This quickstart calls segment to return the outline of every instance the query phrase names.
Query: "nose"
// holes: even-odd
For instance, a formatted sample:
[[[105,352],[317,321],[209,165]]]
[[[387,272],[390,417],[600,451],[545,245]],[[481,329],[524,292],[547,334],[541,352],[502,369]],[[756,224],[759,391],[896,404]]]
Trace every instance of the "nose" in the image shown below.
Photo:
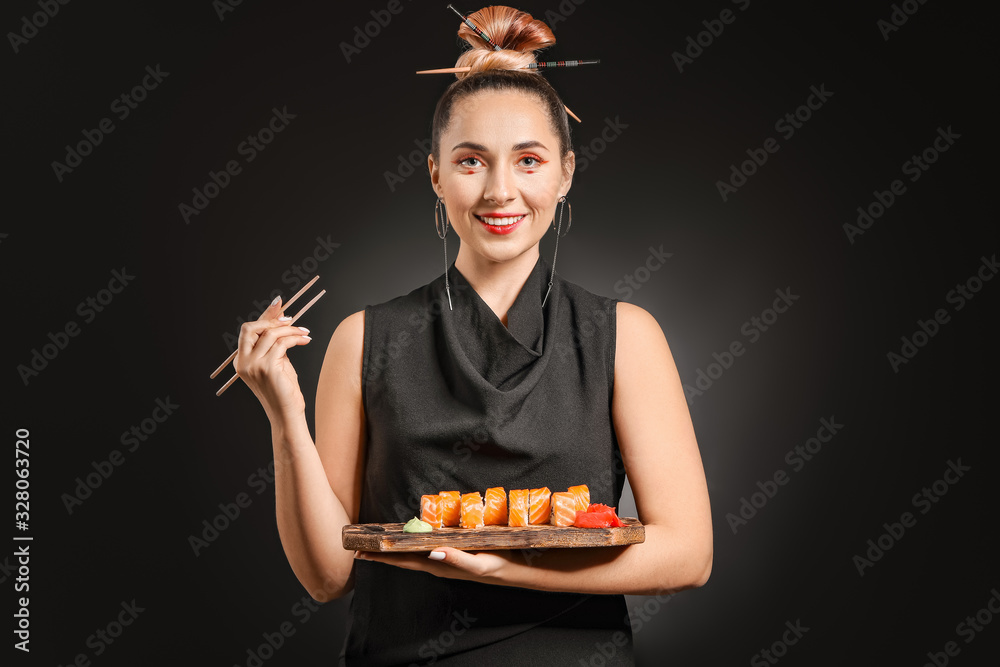
[[[512,175],[506,166],[499,166],[490,170],[487,176],[484,194],[484,199],[490,201],[499,206],[503,206],[514,199],[512,183],[513,183]]]

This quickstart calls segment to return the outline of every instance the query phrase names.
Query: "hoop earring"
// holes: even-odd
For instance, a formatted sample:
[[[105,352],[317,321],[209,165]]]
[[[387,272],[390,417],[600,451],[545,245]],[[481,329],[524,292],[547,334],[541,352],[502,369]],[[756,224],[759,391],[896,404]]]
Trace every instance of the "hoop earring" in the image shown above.
[[[450,292],[450,288],[448,276],[447,236],[450,226],[448,221],[447,212],[443,200],[439,197],[435,203],[435,227],[439,238],[443,240],[445,273],[445,283],[449,304],[449,310],[453,310]]]
[[[542,307],[544,307],[553,285],[557,255],[559,238],[566,236],[571,228],[572,216],[571,205],[568,204],[566,196],[562,195],[559,199],[558,223],[555,217],[553,221],[555,223],[556,237],[555,246],[548,288],[542,302]],[[569,216],[567,228],[565,232],[561,232],[561,223],[565,206],[569,206]]]
[[[558,200],[559,204],[559,209],[558,216],[561,221],[564,207],[568,207],[569,213],[567,228],[561,235],[561,237],[565,237],[570,232],[572,221],[572,214],[571,205],[568,201],[566,196],[564,195]],[[556,219],[554,216],[552,228],[556,230]]]

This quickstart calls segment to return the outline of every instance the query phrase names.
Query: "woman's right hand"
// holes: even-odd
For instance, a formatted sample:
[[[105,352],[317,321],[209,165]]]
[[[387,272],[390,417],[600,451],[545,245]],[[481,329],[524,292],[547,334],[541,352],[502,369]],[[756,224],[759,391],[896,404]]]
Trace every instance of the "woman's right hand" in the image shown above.
[[[297,375],[285,352],[292,346],[309,344],[308,328],[287,325],[292,317],[281,317],[280,295],[269,306],[256,321],[244,323],[241,327],[237,354],[234,360],[234,369],[259,399],[272,425],[304,414],[305,402],[298,383]]]

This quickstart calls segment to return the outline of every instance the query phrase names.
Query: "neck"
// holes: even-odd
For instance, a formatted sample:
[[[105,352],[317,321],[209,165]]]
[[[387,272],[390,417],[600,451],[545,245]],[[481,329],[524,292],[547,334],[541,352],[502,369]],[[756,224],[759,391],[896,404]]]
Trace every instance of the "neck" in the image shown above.
[[[538,245],[518,257],[505,261],[492,261],[469,252],[463,253],[465,247],[461,245],[455,265],[476,292],[497,316],[505,327],[508,325],[507,314],[531,273],[539,257]]]

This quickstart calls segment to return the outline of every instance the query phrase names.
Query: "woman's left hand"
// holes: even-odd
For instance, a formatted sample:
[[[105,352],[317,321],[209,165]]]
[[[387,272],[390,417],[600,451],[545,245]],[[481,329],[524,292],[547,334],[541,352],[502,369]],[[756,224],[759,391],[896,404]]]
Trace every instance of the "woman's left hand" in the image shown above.
[[[359,551],[356,555],[356,559],[381,562],[407,569],[425,571],[435,576],[469,580],[485,583],[503,583],[505,572],[514,560],[509,550],[468,552],[450,547],[437,547],[430,554],[443,553],[445,557],[441,560],[431,559],[427,553],[394,553]]]

